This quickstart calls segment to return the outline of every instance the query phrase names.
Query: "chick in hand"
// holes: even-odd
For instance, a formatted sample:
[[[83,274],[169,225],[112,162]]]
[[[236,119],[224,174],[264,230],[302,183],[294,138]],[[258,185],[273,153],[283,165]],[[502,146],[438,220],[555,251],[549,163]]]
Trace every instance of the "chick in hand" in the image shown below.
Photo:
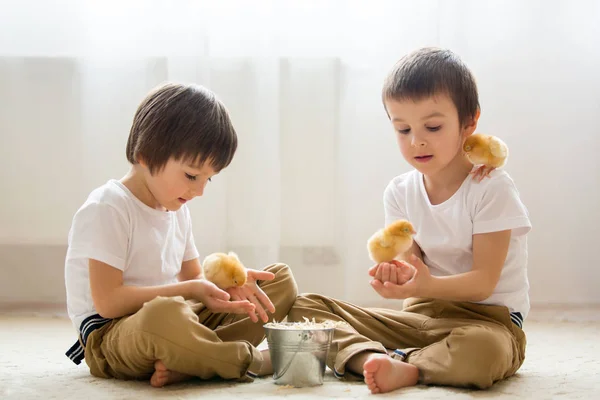
[[[470,136],[465,140],[463,147],[464,154],[470,162],[475,165],[481,165],[472,174],[481,181],[484,177],[488,176],[495,169],[504,166],[509,154],[507,145],[502,140],[497,137],[478,133]]]
[[[368,241],[367,245],[370,258],[378,264],[391,261],[400,254],[404,253],[410,249],[413,243],[413,235],[416,233],[412,224],[406,220],[399,220],[394,222],[374,233]]]
[[[228,254],[222,253],[214,253],[207,256],[202,263],[203,273],[206,280],[210,281],[223,290],[236,286],[242,286],[246,283],[247,277],[247,271],[245,267],[234,252],[229,252]]]

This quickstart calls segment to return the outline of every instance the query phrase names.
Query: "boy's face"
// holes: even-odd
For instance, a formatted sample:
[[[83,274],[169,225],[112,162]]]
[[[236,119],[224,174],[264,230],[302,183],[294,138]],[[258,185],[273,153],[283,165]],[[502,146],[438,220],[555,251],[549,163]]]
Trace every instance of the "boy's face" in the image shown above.
[[[462,156],[462,146],[464,139],[476,129],[476,118],[472,125],[460,127],[457,110],[451,99],[446,95],[441,94],[417,101],[409,100],[398,101],[391,99],[385,101],[385,105],[391,121],[395,129],[398,143],[402,154],[409,164],[425,175],[433,175],[448,166],[458,155]]]
[[[158,204],[159,205],[170,211],[176,211],[184,204],[197,196],[202,196],[205,187],[210,178],[216,174],[214,170],[208,162],[201,166],[193,166],[187,163],[170,159],[162,170],[151,175],[146,167],[144,170],[145,180],[148,188]]]

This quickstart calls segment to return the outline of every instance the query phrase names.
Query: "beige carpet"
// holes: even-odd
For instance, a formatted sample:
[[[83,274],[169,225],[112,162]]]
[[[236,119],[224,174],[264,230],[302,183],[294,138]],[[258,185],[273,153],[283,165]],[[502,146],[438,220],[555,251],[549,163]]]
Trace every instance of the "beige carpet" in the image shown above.
[[[360,383],[348,383],[337,381],[328,370],[324,385],[314,388],[288,389],[274,384],[271,378],[259,379],[250,384],[191,381],[160,389],[152,389],[147,382],[128,382],[98,379],[90,376],[85,365],[76,366],[62,354],[72,344],[73,336],[69,322],[63,318],[24,316],[0,316],[0,399],[135,399],[158,398],[181,399],[277,399],[346,398],[351,399],[384,398],[400,396],[412,399],[439,399],[506,398],[539,399],[596,399],[600,394],[600,323],[597,317],[573,320],[572,315],[550,312],[536,321],[528,321],[526,328],[529,343],[526,361],[517,375],[485,391],[462,390],[450,388],[418,386],[382,395],[370,395],[365,385]]]

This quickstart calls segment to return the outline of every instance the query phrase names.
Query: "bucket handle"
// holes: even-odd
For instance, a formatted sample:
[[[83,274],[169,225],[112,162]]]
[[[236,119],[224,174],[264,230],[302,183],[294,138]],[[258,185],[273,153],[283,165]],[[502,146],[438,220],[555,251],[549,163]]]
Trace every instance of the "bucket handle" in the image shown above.
[[[274,372],[273,379],[276,380],[283,376],[287,371],[291,365],[295,357],[299,351],[303,343],[309,338],[309,334],[305,332],[303,332],[302,338],[294,354],[283,369],[279,375],[276,375]]]

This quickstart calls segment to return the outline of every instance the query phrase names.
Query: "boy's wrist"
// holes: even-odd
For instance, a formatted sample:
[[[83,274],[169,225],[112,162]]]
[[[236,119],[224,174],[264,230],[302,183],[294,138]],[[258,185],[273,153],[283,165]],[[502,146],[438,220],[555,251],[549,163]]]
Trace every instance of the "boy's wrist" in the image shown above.
[[[443,284],[442,280],[438,277],[434,276],[430,276],[430,279],[427,285],[422,286],[420,293],[416,293],[416,297],[420,297],[435,298],[437,297],[437,293],[439,293],[439,286]]]
[[[199,290],[198,286],[199,286],[197,281],[193,280],[188,280],[181,283],[184,285],[184,298],[187,299],[197,298]]]

